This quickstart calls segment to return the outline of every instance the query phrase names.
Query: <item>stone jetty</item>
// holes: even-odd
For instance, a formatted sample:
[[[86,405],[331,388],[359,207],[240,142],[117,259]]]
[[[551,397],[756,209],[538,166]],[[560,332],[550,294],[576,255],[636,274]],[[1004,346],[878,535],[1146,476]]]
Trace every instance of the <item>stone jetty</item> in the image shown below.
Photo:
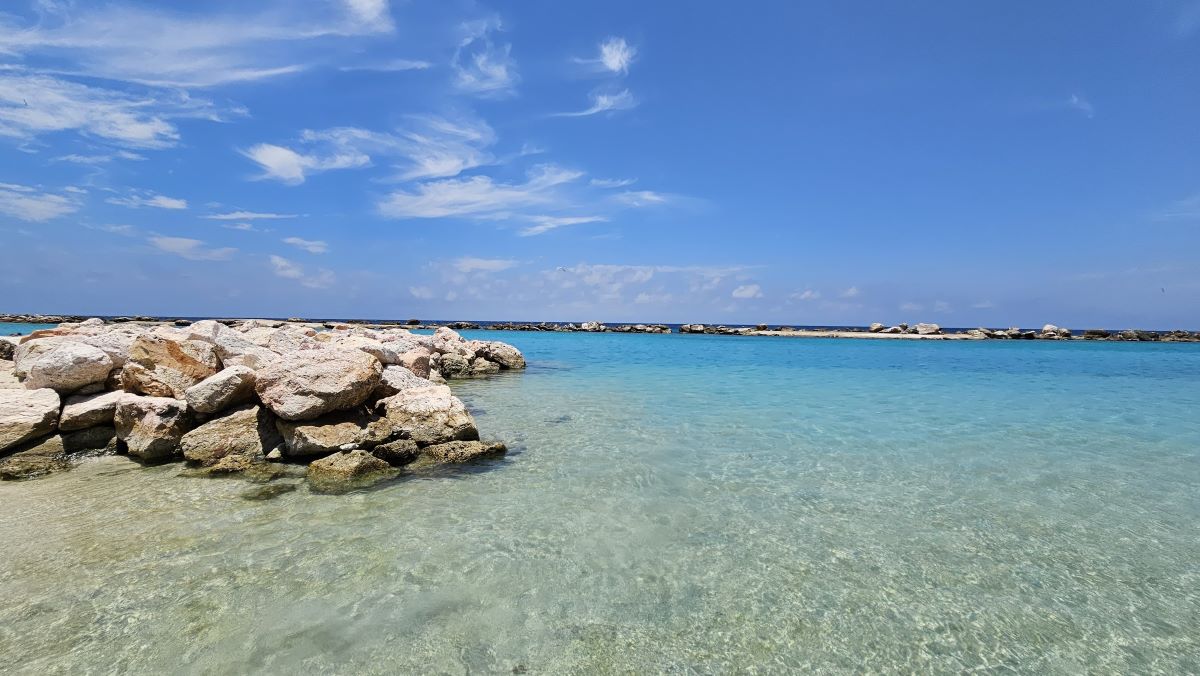
[[[309,481],[324,486],[357,483],[396,474],[396,467],[411,463],[454,463],[506,452],[503,443],[483,443],[473,416],[445,383],[449,379],[483,376],[525,367],[524,356],[504,342],[467,340],[450,328],[440,328],[431,335],[418,335],[398,327],[376,329],[340,324],[328,330],[274,321],[140,323],[140,319],[113,323],[94,318],[0,340],[0,479],[25,479],[67,469],[86,455],[122,453],[145,464],[184,461],[198,474],[242,474],[268,478],[288,472],[287,465],[308,466]]]

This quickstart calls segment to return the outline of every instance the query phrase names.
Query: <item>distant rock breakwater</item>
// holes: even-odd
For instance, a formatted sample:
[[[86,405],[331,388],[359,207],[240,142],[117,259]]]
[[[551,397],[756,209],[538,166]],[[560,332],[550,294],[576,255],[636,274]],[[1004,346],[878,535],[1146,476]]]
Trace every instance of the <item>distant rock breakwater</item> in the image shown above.
[[[178,326],[109,323],[95,318],[0,341],[0,479],[27,479],[70,468],[87,455],[123,453],[146,464],[185,460],[197,475],[239,474],[262,481],[286,475],[305,465],[310,483],[334,490],[392,476],[402,465],[462,462],[507,451],[502,443],[484,443],[472,415],[446,384],[447,379],[482,376],[525,367],[525,358],[514,346],[498,341],[467,340],[450,328],[440,328],[431,335],[418,335],[401,328],[379,329],[343,325],[329,331],[268,321],[246,320],[230,326],[210,319]]]

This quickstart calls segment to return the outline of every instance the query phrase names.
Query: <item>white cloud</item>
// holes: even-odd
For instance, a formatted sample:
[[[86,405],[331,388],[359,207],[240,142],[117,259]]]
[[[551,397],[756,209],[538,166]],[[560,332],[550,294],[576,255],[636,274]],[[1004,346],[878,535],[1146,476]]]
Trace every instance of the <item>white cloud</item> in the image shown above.
[[[30,222],[42,222],[79,211],[79,203],[72,197],[43,191],[32,187],[15,184],[0,183],[0,213]]]
[[[151,236],[148,241],[156,248],[164,252],[174,254],[189,260],[204,261],[228,260],[238,250],[234,248],[208,248],[203,241],[189,238],[161,236]]]
[[[518,233],[522,237],[539,235],[561,227],[573,225],[607,221],[606,217],[598,216],[563,217],[542,216],[531,216],[528,218],[536,224],[525,228]]]
[[[472,257],[463,257],[457,259],[452,262],[454,269],[461,273],[484,272],[497,272],[506,270],[516,266],[518,262],[514,260],[506,259],[487,259]]]
[[[246,3],[258,11],[199,15],[192,11],[166,11],[160,7],[110,3],[72,3],[28,26],[0,22],[0,43],[8,54],[45,57],[70,66],[65,70],[84,76],[159,86],[199,87],[274,77],[304,70],[307,61],[329,56],[329,39],[379,34],[393,30],[386,0],[347,0],[327,3]]]
[[[432,299],[434,295],[433,291],[428,287],[422,286],[410,287],[409,292],[413,297],[424,300]]]
[[[173,198],[146,191],[133,191],[126,197],[115,197],[106,199],[106,203],[132,208],[151,207],[172,210],[183,210],[189,208],[186,199]]]
[[[596,92],[591,95],[592,104],[589,108],[579,111],[557,113],[553,116],[562,117],[583,117],[605,112],[632,109],[638,104],[630,90],[626,89],[618,92]]]
[[[399,72],[415,70],[425,70],[431,68],[433,64],[427,61],[403,59],[393,59],[393,60],[382,62],[340,67],[339,70],[345,72],[360,71],[383,72]]]
[[[208,215],[203,218],[212,220],[233,221],[243,221],[265,219],[286,219],[295,218],[297,214],[290,214],[263,212],[236,211],[225,213]]]
[[[619,202],[628,206],[635,207],[640,207],[666,203],[667,197],[663,194],[647,190],[641,191],[625,191],[616,195],[614,199]]]
[[[500,218],[507,217],[514,209],[550,203],[553,197],[552,191],[555,187],[578,179],[583,173],[551,165],[539,165],[529,172],[527,181],[522,184],[497,183],[485,176],[427,182],[417,185],[415,192],[395,191],[385,198],[378,206],[381,215],[392,218],[436,218],[445,217]]]
[[[902,311],[911,312],[915,312],[923,310],[923,305],[913,302],[905,302],[899,305],[899,309]]]
[[[117,159],[122,159],[136,161],[141,161],[147,159],[145,156],[128,151],[121,150],[110,154],[98,154],[90,155],[70,154],[54,158],[55,161],[66,162],[84,165],[92,165],[105,164],[113,161]]]
[[[816,300],[820,298],[821,294],[817,291],[811,289],[807,289],[803,291],[791,294],[790,298],[794,300],[805,301]]]
[[[628,44],[624,38],[618,37],[609,37],[599,45],[599,56],[594,58],[576,58],[575,62],[594,66],[598,71],[621,75],[626,74],[637,53],[637,49]]]
[[[1081,95],[1072,93],[1066,103],[1067,107],[1080,112],[1089,118],[1093,117],[1095,111],[1093,105]]]
[[[511,56],[511,44],[493,45],[490,34],[501,29],[499,18],[492,18],[463,24],[465,36],[460,42],[451,61],[455,76],[454,84],[458,90],[486,98],[498,98],[512,95],[519,79],[515,61]]]
[[[288,237],[283,240],[283,242],[314,254],[321,254],[328,252],[328,246],[326,242],[317,240],[307,240],[296,237]]]
[[[978,302],[972,304],[971,307],[975,309],[990,309],[995,307],[995,304],[991,301],[986,300]]]
[[[107,225],[85,225],[86,228],[99,231],[125,236],[131,236],[136,233],[136,229],[132,225],[122,224],[111,224]]]
[[[314,274],[309,274],[300,266],[288,259],[277,255],[270,255],[269,260],[271,268],[275,275],[284,278],[297,280],[303,286],[311,288],[326,288],[332,285],[336,280],[336,275],[330,270],[321,268]]]
[[[671,303],[673,299],[672,293],[656,293],[640,292],[634,299],[634,303],[639,304],[664,304]]]
[[[228,229],[243,231],[252,231],[257,232],[258,230],[250,223],[222,223],[221,226]]]
[[[608,179],[594,178],[589,181],[589,185],[600,188],[617,188],[629,186],[636,182],[636,179]]]
[[[731,296],[737,299],[746,299],[761,298],[762,296],[761,287],[756,284],[750,284],[748,285],[742,285],[737,287],[732,291]]]
[[[844,290],[840,295],[840,297],[845,298],[854,298],[858,297],[861,293],[857,286],[853,286]]]
[[[258,178],[274,179],[292,185],[302,184],[308,175],[330,170],[367,167],[373,165],[373,156],[399,159],[399,180],[453,177],[465,170],[494,162],[494,158],[486,149],[497,141],[493,130],[484,121],[464,117],[453,119],[437,116],[411,116],[408,127],[395,133],[378,132],[354,127],[342,127],[323,130],[304,130],[294,147],[262,143],[243,151],[244,155],[259,164],[264,173]]]
[[[83,135],[134,148],[161,149],[176,145],[179,139],[178,130],[170,120],[178,118],[196,118],[217,121],[223,119],[223,113],[206,101],[192,98],[181,92],[148,91],[138,94],[85,85],[54,77],[15,70],[0,71],[0,136],[27,139],[54,132],[75,131]]]

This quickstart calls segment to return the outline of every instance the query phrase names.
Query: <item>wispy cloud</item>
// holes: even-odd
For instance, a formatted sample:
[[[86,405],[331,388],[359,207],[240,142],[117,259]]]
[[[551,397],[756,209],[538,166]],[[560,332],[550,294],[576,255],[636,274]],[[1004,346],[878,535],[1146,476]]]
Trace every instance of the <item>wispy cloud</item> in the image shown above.
[[[127,197],[112,197],[105,200],[107,203],[132,208],[151,207],[172,210],[183,210],[189,208],[186,199],[173,198],[146,191],[132,191]]]
[[[626,191],[618,194],[613,198],[618,202],[627,206],[636,207],[641,207],[662,204],[668,201],[667,196],[653,191],[645,190],[640,191]]]
[[[214,261],[227,260],[237,252],[236,248],[229,247],[221,248],[213,248],[207,247],[205,242],[200,240],[180,237],[160,236],[155,235],[148,239],[151,245],[163,252],[173,254],[189,260],[200,261]]]
[[[48,133],[71,131],[124,146],[142,149],[161,149],[176,145],[181,135],[171,120],[181,118],[193,118],[217,121],[239,114],[239,110],[221,111],[209,102],[174,91],[145,91],[137,94],[81,84],[56,77],[17,70],[0,71],[0,136],[29,140]]]
[[[194,13],[120,3],[86,4],[61,4],[61,11],[42,16],[36,23],[25,26],[10,22],[0,23],[0,43],[9,54],[44,57],[69,65],[65,70],[81,75],[157,86],[200,87],[275,77],[304,70],[307,60],[318,60],[320,40],[387,33],[394,29],[386,0],[344,0],[340,2],[294,4],[277,2],[253,3],[254,11],[211,14],[199,19]],[[298,60],[297,53],[307,45],[310,49]]]
[[[328,245],[325,241],[315,240],[308,240],[297,237],[289,237],[282,240],[283,242],[290,245],[304,250],[310,253],[317,254],[327,253],[328,249]]]
[[[294,214],[276,213],[266,212],[235,211],[224,213],[207,215],[203,217],[210,220],[231,221],[244,221],[266,219],[270,220],[277,219],[290,219],[298,216]]]
[[[86,228],[107,233],[125,236],[132,236],[136,234],[137,230],[134,226],[126,224],[108,224],[104,225],[85,225]]]
[[[511,96],[519,79],[515,61],[511,56],[511,44],[494,45],[490,35],[502,28],[498,17],[466,23],[462,27],[464,35],[457,48],[451,61],[451,66],[455,73],[454,86],[461,91],[485,98],[497,98]]]
[[[515,267],[519,262],[509,259],[488,259],[472,257],[463,257],[455,260],[452,263],[453,268],[461,273],[485,272],[486,273],[503,271]]]
[[[1177,201],[1158,213],[1152,215],[1152,219],[1160,221],[1179,221],[1200,220],[1200,193]]]
[[[760,285],[756,284],[749,284],[736,287],[731,293],[731,297],[738,299],[754,299],[763,297]]]
[[[415,298],[423,300],[432,299],[435,295],[432,289],[426,286],[415,286],[413,287],[409,287],[409,293]]]
[[[244,155],[258,164],[264,171],[258,178],[274,179],[293,186],[303,183],[309,175],[331,170],[370,167],[376,157],[396,160],[399,173],[395,178],[402,180],[451,177],[469,169],[496,161],[487,148],[497,141],[493,129],[481,120],[465,117],[454,118],[426,115],[409,117],[408,126],[393,133],[350,127],[303,131],[298,141],[291,146],[262,143],[243,151]]]
[[[599,53],[597,57],[587,58],[578,58],[574,60],[578,63],[594,66],[598,71],[622,75],[627,73],[637,54],[636,48],[628,44],[624,38],[618,37],[609,37],[599,45]]]
[[[473,218],[502,218],[510,216],[514,209],[546,204],[552,201],[554,187],[579,179],[583,173],[551,165],[539,165],[531,170],[525,183],[517,184],[498,183],[486,176],[426,182],[418,185],[413,192],[402,190],[391,193],[378,206],[379,212],[386,217],[401,219],[414,218],[466,217]]]
[[[860,289],[856,286],[852,286],[841,292],[840,297],[843,298],[855,298],[861,295]]]
[[[380,72],[399,72],[417,70],[425,70],[430,68],[434,65],[427,61],[403,59],[394,59],[389,61],[339,67],[339,70],[345,72],[361,71]]]
[[[820,292],[810,289],[805,289],[805,290],[794,293],[789,296],[790,299],[800,301],[807,301],[818,300],[821,296]]]
[[[73,196],[46,192],[38,188],[16,184],[0,183],[0,213],[29,222],[43,222],[78,211],[80,207],[79,203]]]
[[[65,155],[54,158],[54,161],[65,162],[84,165],[94,165],[110,163],[115,160],[120,159],[135,161],[143,161],[147,159],[144,155],[128,151],[118,151],[113,153],[88,155],[74,154]]]
[[[1094,107],[1088,100],[1078,93],[1072,93],[1066,102],[1066,106],[1071,109],[1078,111],[1089,118],[1094,117],[1095,111]]]
[[[297,280],[301,285],[310,288],[327,288],[335,283],[337,277],[333,271],[322,268],[318,269],[316,273],[309,273],[301,266],[286,258],[276,255],[269,255],[269,261],[272,272],[282,278]]]
[[[559,117],[583,117],[611,111],[627,110],[636,107],[637,102],[629,89],[612,93],[596,92],[591,95],[592,105],[584,110],[568,112],[556,113],[552,116]]]
[[[610,179],[594,178],[589,181],[589,185],[600,188],[617,188],[629,186],[635,183],[637,179]]]
[[[545,233],[561,227],[582,224],[607,221],[607,218],[600,216],[585,216],[565,217],[543,216],[531,216],[528,218],[536,224],[525,228],[519,232],[520,236],[533,236]]]

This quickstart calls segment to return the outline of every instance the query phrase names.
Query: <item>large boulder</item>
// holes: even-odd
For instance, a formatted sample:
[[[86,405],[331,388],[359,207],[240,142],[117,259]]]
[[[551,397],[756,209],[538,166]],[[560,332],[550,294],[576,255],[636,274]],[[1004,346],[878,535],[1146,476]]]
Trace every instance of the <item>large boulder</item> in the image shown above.
[[[60,396],[52,389],[47,388],[38,390],[14,389],[0,389],[0,454],[28,440],[49,434],[55,430],[59,416]]]
[[[24,389],[24,386],[14,373],[14,364],[10,361],[0,360],[0,389]]]
[[[101,425],[112,425],[116,406],[125,393],[118,391],[85,395],[79,395],[68,398],[65,402],[59,419],[59,429],[65,431],[81,430]]]
[[[503,443],[486,443],[477,441],[453,441],[427,446],[421,449],[421,455],[437,462],[452,463],[458,463],[467,462],[485,456],[503,454],[508,450]]]
[[[887,328],[884,324],[877,322],[870,324],[868,330],[872,333],[878,333],[882,332]]]
[[[18,344],[17,338],[6,336],[0,336],[0,360],[12,360]]]
[[[920,335],[933,335],[942,333],[939,324],[927,323],[919,323],[915,325],[916,333]]]
[[[203,320],[188,327],[186,334],[189,340],[199,340],[213,345],[223,365],[227,367],[238,365],[253,369],[257,369],[276,359],[278,355],[266,347],[269,336],[264,337],[261,343],[250,339],[250,335],[240,332],[213,320]],[[272,336],[277,329],[255,329],[269,332]]]
[[[188,388],[217,373],[221,364],[213,344],[200,340],[182,339],[156,334],[147,334],[137,337],[130,350],[130,357],[122,372],[122,382],[127,390],[153,396],[183,399]]]
[[[281,354],[287,354],[303,350],[322,349],[322,344],[304,331],[293,328],[286,328],[276,331],[270,338],[267,347],[274,352]]]
[[[450,388],[444,385],[431,384],[425,387],[406,389],[397,394],[379,401],[377,407],[382,412],[392,436],[401,436],[417,441],[422,446],[456,440],[478,440],[479,434],[475,422],[461,401],[451,393]]]
[[[115,430],[110,426],[90,428],[86,430],[57,434],[28,442],[17,448],[14,453],[0,461],[0,480],[16,480],[29,479],[55,472],[67,470],[71,467],[70,455],[83,452],[99,452],[111,454],[116,452]]]
[[[144,329],[133,327],[105,331],[92,335],[79,338],[79,342],[99,348],[109,355],[113,362],[115,367],[122,367],[128,359],[133,344],[139,335],[145,333]]]
[[[254,396],[255,376],[254,370],[246,366],[239,365],[226,368],[190,387],[185,392],[185,397],[190,408],[199,413],[215,413],[234,405],[247,401]]]
[[[392,396],[404,390],[430,386],[430,381],[419,376],[403,366],[388,366],[383,369],[381,379],[372,396],[379,398],[384,398]]]
[[[445,378],[461,378],[471,376],[471,364],[469,358],[455,352],[447,352],[438,356],[435,361],[437,369]]]
[[[51,388],[61,393],[73,392],[92,384],[103,383],[107,378],[114,365],[112,358],[101,349],[87,344],[72,342],[61,342],[38,356],[28,366],[24,385],[29,389]]]
[[[422,347],[417,347],[400,354],[398,364],[421,378],[428,378],[430,374],[431,368],[430,351],[426,348]]]
[[[308,471],[310,480],[335,482],[353,479],[361,479],[377,473],[387,473],[391,471],[391,465],[362,450],[351,450],[351,451],[335,453],[310,463]]]
[[[435,332],[428,346],[434,351],[443,354],[456,354],[468,359],[474,356],[474,350],[469,346],[468,342],[452,329],[445,327],[440,327]]]
[[[265,461],[265,455],[281,443],[281,438],[275,424],[275,418],[265,408],[255,405],[247,405],[230,411],[199,426],[181,436],[180,446],[185,459],[203,466],[212,466],[228,456],[243,456],[250,462]]]
[[[400,359],[403,352],[404,345],[396,343],[384,343],[367,337],[356,335],[343,335],[336,338],[333,343],[336,347],[344,349],[357,349],[373,356],[385,365],[393,365],[401,363]]]
[[[370,450],[371,454],[393,466],[401,466],[414,462],[420,456],[420,448],[416,441],[409,439],[397,439],[376,446]]]
[[[279,420],[277,426],[282,437],[286,454],[290,457],[312,457],[355,448],[369,449],[388,439],[393,433],[384,420],[371,415],[360,408],[334,412],[309,421],[295,421]]]
[[[483,358],[498,364],[502,369],[522,369],[526,367],[526,362],[521,352],[511,345],[498,341],[470,341],[469,345],[474,351],[477,358]]]
[[[379,384],[383,368],[379,361],[369,354],[356,350],[318,349],[284,355],[257,372],[255,389],[263,403],[277,415],[286,420],[305,420],[315,418],[329,412],[353,407],[362,404]]]
[[[113,416],[118,438],[125,443],[131,456],[150,462],[168,460],[177,455],[180,449],[180,440],[191,427],[192,417],[185,401],[167,397],[148,397],[126,394],[118,402]]]

